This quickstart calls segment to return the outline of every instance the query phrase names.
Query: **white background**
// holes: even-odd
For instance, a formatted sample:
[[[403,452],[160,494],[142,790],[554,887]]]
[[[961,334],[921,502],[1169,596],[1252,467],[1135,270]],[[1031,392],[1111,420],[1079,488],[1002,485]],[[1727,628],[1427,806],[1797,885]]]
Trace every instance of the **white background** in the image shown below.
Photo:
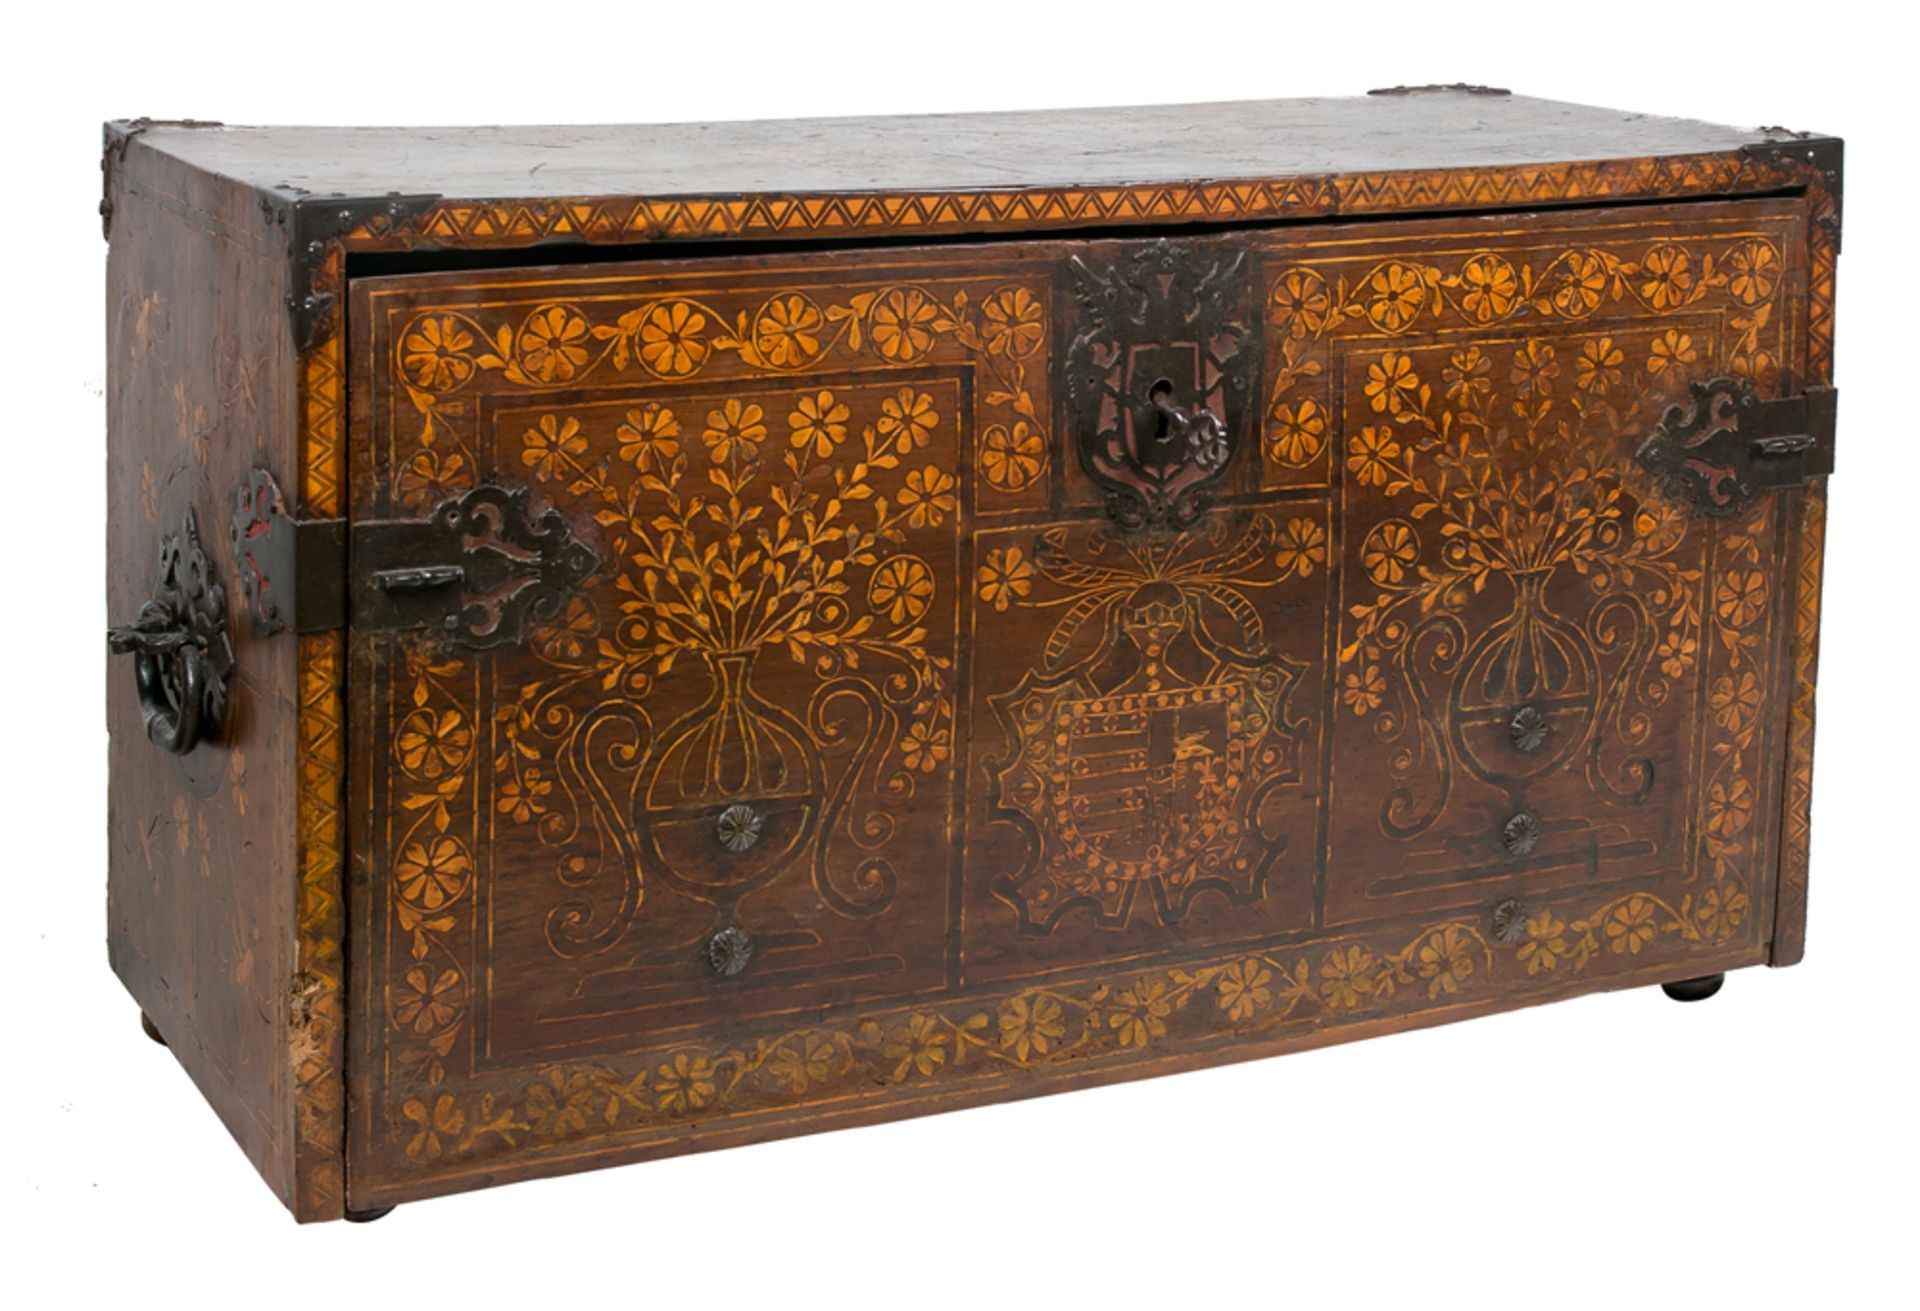
[[[1920,996],[1914,630],[1920,502],[1914,87],[1895,5],[1852,13],[1840,4],[1341,4],[902,3],[860,11],[804,0],[760,10],[740,4],[432,3],[107,6],[54,1],[8,13],[7,106],[0,493],[5,635],[1,648],[0,1144],[6,1299],[20,1307],[114,1295],[221,1305],[518,1306],[1093,1304],[1248,1306],[1381,1303],[1722,1307],[1822,1299],[1913,1304],[1915,998]],[[1215,1071],[404,1206],[376,1226],[293,1226],[166,1052],[145,1040],[104,953],[103,353],[99,122],[141,115],[248,123],[602,122],[1016,108],[1361,92],[1374,86],[1456,80],[1647,112],[1832,131],[1849,139],[1837,378],[1843,392],[1840,473],[1832,485],[1808,961],[1798,969],[1742,971],[1707,1005],[1680,1006],[1647,989]]]

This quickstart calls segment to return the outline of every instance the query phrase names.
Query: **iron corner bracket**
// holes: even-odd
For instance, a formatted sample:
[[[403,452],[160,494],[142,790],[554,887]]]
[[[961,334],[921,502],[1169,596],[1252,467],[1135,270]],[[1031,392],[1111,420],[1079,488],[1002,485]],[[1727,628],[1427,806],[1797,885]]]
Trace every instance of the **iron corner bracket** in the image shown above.
[[[99,207],[103,239],[110,239],[113,207],[113,180],[115,170],[123,164],[132,140],[154,127],[193,128],[219,128],[225,125],[217,121],[184,119],[180,120],[163,120],[141,117],[133,119],[108,120],[103,125],[103,141],[101,163],[103,192]]]
[[[441,200],[439,194],[406,194],[395,192],[375,197],[351,197],[342,193],[316,194],[289,182],[258,191],[260,208],[268,224],[284,231],[290,254],[288,305],[297,349],[311,350],[338,325],[338,277],[330,277],[326,264],[349,234],[364,232],[378,238],[400,233]]]
[[[1778,126],[1758,129],[1768,140],[1748,144],[1742,148],[1744,154],[1777,168],[1796,167],[1816,173],[1830,200],[1831,211],[1817,220],[1831,229],[1836,254],[1840,250],[1843,209],[1844,142],[1841,138],[1794,131]]]

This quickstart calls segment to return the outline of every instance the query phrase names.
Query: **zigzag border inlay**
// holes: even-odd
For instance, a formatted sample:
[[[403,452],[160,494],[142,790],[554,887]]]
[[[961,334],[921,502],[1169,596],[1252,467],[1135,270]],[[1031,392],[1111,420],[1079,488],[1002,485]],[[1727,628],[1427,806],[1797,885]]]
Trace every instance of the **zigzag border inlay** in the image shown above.
[[[1784,791],[1782,800],[1780,862],[1771,963],[1779,967],[1796,963],[1804,957],[1810,871],[1812,776],[1827,486],[1822,478],[1804,493],[1795,594],[1791,703],[1789,707]],[[1837,206],[1823,178],[1813,188],[1809,230],[1810,255],[1807,360],[1808,382],[1831,385],[1833,378],[1836,287],[1839,238]]]
[[[1753,192],[1780,186],[1789,178],[1785,169],[1741,152],[1501,168],[1394,172],[1086,188],[759,195],[673,198],[595,197],[508,201],[442,201],[398,222],[380,211],[343,238],[353,249],[504,247],[568,238],[593,243],[750,236],[830,235],[885,236],[1159,222],[1263,221],[1416,210],[1443,212],[1463,208]]]
[[[294,1090],[296,1214],[304,1221],[339,1217],[344,1208],[344,979],[342,878],[344,857],[343,795],[346,742],[344,715],[344,632],[302,635],[298,650],[297,793],[300,880],[296,905],[296,968],[290,1055]]]

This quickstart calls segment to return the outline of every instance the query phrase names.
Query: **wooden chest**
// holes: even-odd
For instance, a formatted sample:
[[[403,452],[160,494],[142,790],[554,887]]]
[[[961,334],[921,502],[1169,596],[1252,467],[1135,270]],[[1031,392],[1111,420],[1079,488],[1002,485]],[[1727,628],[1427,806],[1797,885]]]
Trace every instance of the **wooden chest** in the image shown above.
[[[108,126],[111,639],[111,963],[280,1198],[303,1220],[362,1215],[452,1190],[1243,1059],[1635,984],[1704,996],[1726,969],[1801,957],[1840,197],[1840,142],[1777,129],[1742,131],[1445,86],[1330,100],[952,118],[582,129],[338,130],[123,122]]]

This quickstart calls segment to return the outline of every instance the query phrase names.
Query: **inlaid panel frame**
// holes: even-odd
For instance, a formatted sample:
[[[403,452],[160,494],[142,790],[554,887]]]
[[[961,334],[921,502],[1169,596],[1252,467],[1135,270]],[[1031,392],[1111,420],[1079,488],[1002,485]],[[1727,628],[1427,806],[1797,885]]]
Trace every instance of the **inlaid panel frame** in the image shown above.
[[[1374,404],[1354,418],[1350,396],[1340,387],[1325,396],[1330,379],[1346,376],[1348,351],[1371,350],[1370,378],[1380,381],[1379,359],[1408,372],[1400,381],[1438,393],[1442,379],[1415,377],[1410,361],[1421,351],[1446,353],[1445,341],[1487,344],[1502,331],[1540,355],[1536,362],[1547,379],[1566,369],[1576,405],[1592,383],[1589,405],[1603,401],[1609,386],[1634,396],[1650,389],[1653,371],[1665,370],[1660,386],[1677,393],[1702,369],[1756,375],[1767,393],[1793,387],[1802,370],[1801,269],[1792,237],[1807,223],[1801,202],[1755,203],[1744,206],[1701,205],[1677,209],[1639,209],[1612,222],[1565,226],[1546,216],[1519,227],[1491,217],[1476,230],[1459,227],[1450,263],[1445,247],[1423,242],[1417,233],[1444,231],[1444,224],[1408,224],[1406,241],[1353,234],[1355,256],[1340,257],[1337,239],[1270,273],[1274,339],[1268,348],[1279,378],[1266,420],[1266,482],[1273,486],[1314,483],[1313,469],[1346,459],[1346,482],[1404,485],[1415,478],[1411,463],[1400,473],[1362,448],[1373,433],[1397,457],[1404,432],[1386,419],[1405,420],[1397,386],[1367,387]],[[1712,855],[1717,877],[1732,854],[1751,844],[1725,886],[1707,887],[1703,894],[1715,907],[1744,921],[1743,937],[1771,921],[1774,848],[1765,820],[1774,813],[1774,780],[1752,769],[1756,761],[1777,759],[1778,737],[1771,723],[1745,724],[1744,748],[1713,743],[1711,731],[1702,735],[1705,751],[1728,752],[1749,762],[1733,798],[1734,783],[1712,779],[1713,805],[1703,795],[1671,806],[1677,816],[1707,815],[1701,846]],[[1793,594],[1788,559],[1792,507],[1778,497],[1742,519],[1739,532],[1767,548],[1748,563],[1762,591],[1755,611],[1743,618],[1778,638],[1787,625],[1772,617]],[[1781,650],[1758,650],[1762,680],[1734,668],[1746,691],[1731,710],[1719,698],[1736,686],[1723,675],[1710,677],[1703,663],[1694,683],[1697,719],[1706,728],[1747,706],[1785,704]],[[1647,366],[1649,376],[1620,387],[1621,350],[1633,332],[1667,333],[1656,345],[1685,343],[1686,361],[1656,355]],[[1343,701],[1393,702],[1396,692],[1389,684],[1360,684],[1361,667],[1349,667],[1344,649],[1338,661]],[[1472,344],[1478,374],[1448,386],[1478,387],[1494,400],[1506,369],[1505,355],[1486,361]],[[1391,562],[1396,579],[1417,569],[1445,580],[1412,551],[1417,529],[1406,527],[1408,558]],[[1364,589],[1366,570],[1356,558],[1343,572],[1343,634],[1357,578]],[[1480,858],[1488,888],[1498,889],[1508,862],[1492,854]],[[1637,439],[1630,424],[1604,444],[1620,459]],[[1647,324],[1639,327],[1610,306],[1637,297]],[[1607,359],[1575,357],[1579,331],[1607,351]],[[1463,747],[1415,744],[1422,754],[1437,748],[1441,767],[1459,768],[1452,758]],[[1702,596],[1688,608],[1712,619],[1713,598]],[[1705,622],[1701,658],[1721,649],[1706,641],[1719,631]],[[1592,260],[1582,279],[1569,278],[1570,261]],[[1497,747],[1505,769],[1523,756]],[[1337,849],[1323,858],[1323,869],[1342,865]],[[1718,539],[1724,534],[1709,524],[1691,531]],[[1636,492],[1642,506],[1655,503],[1643,482]],[[1351,453],[1337,445],[1336,433],[1355,443]],[[1699,585],[1712,587],[1718,572],[1709,569]],[[1711,715],[1705,699],[1710,682],[1716,693]],[[1662,646],[1663,665],[1675,665],[1674,654]],[[1424,616],[1435,598],[1430,594],[1417,613]],[[1472,524],[1447,524],[1448,531],[1466,531]],[[1710,334],[1700,330],[1713,322],[1725,327]],[[1343,277],[1339,293],[1330,297],[1336,277]],[[1382,857],[1378,853],[1360,862],[1368,867]],[[1697,770],[1682,771],[1690,787]],[[1560,303],[1577,292],[1579,305]],[[1443,615],[1452,607],[1444,603],[1433,613]],[[1397,730],[1384,740],[1405,740]],[[1651,702],[1643,713],[1662,713]],[[1611,568],[1602,555],[1593,564]],[[1485,577],[1474,577],[1475,594]],[[1442,507],[1427,503],[1418,513]],[[1449,315],[1455,326],[1441,331]],[[1556,348],[1569,358],[1556,362]]]
[[[889,293],[877,297],[872,293],[855,297],[855,305],[864,303],[863,316],[869,308],[872,312],[871,319],[864,318],[857,324],[851,324],[842,314],[839,304],[831,306],[833,321],[839,325],[836,340],[845,338],[850,325],[852,349],[861,349],[860,331],[864,329],[869,339],[866,348],[869,352],[888,357],[898,357],[898,363],[907,364],[907,355],[918,354],[931,361],[933,354],[922,350],[927,343],[919,325],[925,325],[929,333],[951,337],[977,332],[977,339],[951,343],[955,349],[969,357],[988,353],[989,345],[998,350],[999,356],[988,371],[987,384],[1011,389],[988,406],[1004,408],[1015,407],[1040,415],[1049,408],[1044,398],[1036,405],[1028,403],[1018,383],[1020,369],[1019,358],[1029,353],[1020,344],[1039,338],[1038,321],[1044,314],[1044,294],[1028,298],[1024,292],[1016,293],[1003,285],[1007,281],[1004,275],[973,272],[967,277],[946,279],[956,289],[963,283],[979,285],[974,292],[972,319],[958,312],[936,322],[931,312],[920,313],[926,306],[922,299],[922,291],[938,291],[943,282],[914,281],[906,298]],[[398,408],[414,416],[414,426],[418,427],[420,414],[427,415],[426,446],[417,448],[422,456],[438,452],[437,462],[427,471],[427,479],[416,478],[417,466],[414,458],[403,457],[386,461],[386,466],[394,468],[393,475],[382,473],[378,486],[370,486],[363,476],[357,480],[361,490],[375,499],[363,504],[363,508],[382,514],[386,498],[391,497],[406,504],[393,507],[403,510],[420,508],[443,493],[454,489],[450,486],[433,486],[431,481],[446,470],[448,452],[458,452],[467,463],[460,475],[460,485],[469,485],[473,479],[514,474],[520,462],[517,434],[512,449],[503,451],[496,456],[482,456],[472,442],[452,440],[456,424],[434,418],[437,393],[458,387],[442,372],[435,372],[439,367],[436,351],[446,344],[445,339],[435,335],[458,322],[465,322],[458,313],[441,314],[428,305],[425,313],[416,317],[414,328],[391,332],[381,338],[386,344],[383,349],[398,355],[404,340],[425,353],[417,357],[427,364],[427,372],[434,374],[433,380],[418,379],[421,385],[407,384],[413,405],[395,401]],[[805,389],[803,398],[811,404],[816,398],[813,388],[819,388],[817,398],[820,409],[839,404],[835,398],[846,398],[850,394],[845,386],[831,392],[825,389],[835,380],[832,376],[811,372],[802,375],[782,371],[781,366],[808,363],[824,366],[832,362],[824,358],[832,353],[834,342],[828,340],[828,322],[819,312],[820,307],[804,295],[805,277],[799,277],[798,281],[782,284],[783,290],[769,299],[768,290],[754,291],[748,299],[767,313],[769,322],[799,308],[804,308],[807,316],[806,325],[820,339],[807,338],[809,345],[805,348],[817,358],[806,360],[757,358],[771,348],[767,343],[782,340],[776,335],[761,340],[758,333],[743,333],[737,352],[741,358],[740,367],[733,370],[731,381],[709,382],[705,385],[738,391],[744,387],[762,402],[768,399],[755,389],[774,386],[789,388],[800,386]],[[548,384],[580,382],[580,378],[572,376],[577,371],[590,373],[596,364],[587,362],[588,349],[568,345],[563,348],[564,354],[556,355],[552,349],[555,334],[542,335],[542,329],[549,325],[543,317],[540,324],[530,328],[520,321],[530,307],[535,310],[535,318],[539,318],[547,312],[536,295],[533,300],[517,304],[508,315],[522,330],[521,346],[530,341],[542,343],[536,349],[547,353],[534,355],[514,345],[501,345],[501,355],[486,367],[496,370],[519,371],[523,365],[529,372],[516,377],[515,382],[524,385],[531,394],[544,394],[565,417],[563,434],[560,420],[549,418],[543,430],[538,425],[529,428],[529,440],[536,438],[549,443],[541,448],[541,464],[528,475],[538,481],[546,481],[548,459],[563,447],[569,449],[577,441],[585,451],[585,436],[574,437],[576,416],[581,412],[576,404],[569,409],[568,397],[582,395],[576,391],[541,391]],[[690,344],[688,352],[676,353],[673,347],[663,348],[666,354],[641,356],[637,352],[650,352],[660,343],[653,338],[635,334],[632,343],[635,349],[616,369],[610,365],[607,372],[628,371],[641,374],[642,381],[669,382],[680,388],[690,385],[683,375],[704,372],[699,366],[709,362],[705,345],[698,342]],[[701,278],[718,276],[737,282],[744,272],[731,264],[724,267],[724,274],[688,273],[677,285],[657,272],[642,278],[642,282],[652,287],[655,293],[651,301],[642,300],[636,314],[649,313],[648,305],[669,315],[678,314],[685,320],[687,307],[695,303],[686,296],[698,297],[698,288]],[[999,450],[991,463],[983,461],[980,466],[983,477],[990,477],[1007,486],[1006,495],[1015,495],[1024,490],[1045,491],[1045,480],[1035,481],[1033,476],[1039,472],[1039,457],[1037,453],[1029,455],[1023,450]],[[462,968],[455,974],[445,975],[454,980],[444,997],[430,997],[431,986],[442,976],[437,965],[423,965],[429,972],[423,975],[407,1000],[400,1003],[406,1007],[405,1019],[424,1025],[440,1000],[457,1001],[455,994],[464,995],[468,985],[461,981],[470,978],[477,981],[488,972],[472,968]],[[961,390],[958,394],[965,399],[965,415],[948,408],[944,421],[931,412],[922,416],[929,430],[943,423],[949,431],[959,424],[961,430],[954,435],[971,468],[973,461],[974,434],[971,419],[974,408],[970,399],[975,388],[970,367],[964,373],[948,377],[948,384],[958,377]],[[463,887],[451,890],[444,906],[428,907],[416,905],[411,913],[403,910],[403,917],[410,913],[414,919],[410,930],[417,937],[424,933],[428,937],[421,940],[432,954],[439,949],[429,940],[446,928],[453,928],[446,913],[458,910],[463,899],[470,909],[472,897],[460,897]],[[566,331],[556,335],[569,343],[575,340],[592,341],[586,334],[585,320],[577,318],[578,313],[593,315],[595,311],[591,297],[578,294],[590,289],[576,285],[578,280],[569,276],[554,280],[555,284],[574,294],[567,297],[567,314],[576,316],[567,320]],[[942,385],[937,378],[916,367],[865,377],[858,375],[842,378],[841,382],[861,382],[873,389],[884,383],[888,392],[887,404],[893,404],[892,389],[903,384],[918,384],[930,386],[936,390]],[[442,412],[450,416],[473,410],[472,418],[484,429],[488,427],[487,413],[496,407],[490,397],[475,404],[462,400],[455,404],[456,398],[449,393],[440,403]],[[450,1049],[443,1051],[431,1050],[440,1039],[429,1033],[426,1056],[430,1082],[444,1076],[439,1066],[439,1059],[453,1055],[450,1044],[461,1036],[450,1028],[445,1035]],[[374,924],[361,932],[359,939],[364,945],[363,950],[377,950],[374,944],[382,940],[382,925]],[[905,420],[896,414],[892,420],[882,417],[883,434],[889,442],[906,431],[898,426]],[[970,520],[973,512],[971,481],[964,484],[963,503],[957,507],[960,515]],[[494,333],[492,327],[470,322],[469,326],[487,343],[492,344]],[[388,996],[384,1001],[359,1003],[375,1007],[381,1014],[393,1014],[394,999]],[[885,269],[877,266],[862,268],[869,281],[880,279],[884,285]],[[495,842],[476,838],[466,845],[475,852],[484,848],[491,852]],[[449,661],[444,671],[449,676],[465,677],[466,673],[455,666],[468,662],[457,660]],[[364,836],[370,841],[362,849],[371,853],[387,850],[392,844],[378,845],[370,833]],[[382,785],[377,781],[384,767],[376,758],[369,769],[369,777],[374,779],[376,790]],[[706,307],[709,325],[726,322],[711,306]],[[911,331],[922,334],[913,339],[921,344],[915,345],[908,340],[905,324],[913,324]],[[392,411],[386,405],[375,405],[373,409],[386,417],[392,417]],[[683,434],[686,441],[697,443],[697,423],[693,430]],[[462,344],[471,344],[475,338],[462,327]],[[983,425],[989,433],[1005,430],[1006,425]],[[658,402],[650,399],[646,403],[649,416],[655,413]],[[948,786],[933,789],[937,794],[954,793],[958,790]],[[384,672],[376,667],[369,670],[370,677],[376,681]],[[964,291],[954,296],[954,305],[965,304]],[[612,278],[611,283],[632,284],[633,278]],[[528,463],[532,464],[536,452],[531,444],[527,449]],[[670,399],[685,395],[684,391],[670,391],[664,394]],[[493,459],[504,460],[506,468],[497,468],[488,462]],[[938,959],[940,953],[937,947],[923,954]],[[786,447],[784,429],[779,435],[781,450]],[[624,306],[632,303],[630,298],[614,297]],[[642,454],[641,465],[645,468],[652,457]],[[894,422],[899,431],[886,430],[887,422]],[[847,416],[836,411],[834,417],[844,423]],[[971,570],[969,566],[959,571],[962,576],[970,576]],[[513,328],[502,326],[500,332],[511,335]],[[395,478],[392,487],[384,486],[388,476]],[[435,703],[429,700],[422,709],[430,711]],[[940,732],[942,742],[950,730],[943,727]],[[463,360],[460,364],[464,381],[467,365]],[[419,884],[423,889],[433,880],[429,877]],[[1019,472],[1019,479],[1009,477],[1009,471]],[[558,491],[558,487],[547,487],[542,493]],[[766,381],[756,383],[752,379],[763,375]],[[377,863],[373,855],[366,857],[367,863]],[[482,807],[491,817],[492,805]],[[465,704],[478,704],[469,695]],[[1015,457],[1026,462],[1015,467]],[[462,857],[463,870],[466,861],[477,857]],[[492,715],[479,716],[491,723]],[[934,474],[928,472],[929,489]],[[620,344],[623,349],[629,344],[624,338]],[[940,366],[950,375],[951,366]],[[688,419],[697,420],[697,410]],[[824,447],[826,439],[823,433],[820,437]],[[947,478],[947,485],[952,487],[952,478]],[[618,568],[618,564],[610,563],[609,568]],[[706,1004],[717,1004],[711,997]],[[463,1011],[468,1007],[461,1005],[456,1008]],[[922,395],[919,400],[923,403],[928,399]],[[599,351],[604,360],[607,351]],[[491,939],[492,932],[488,929],[486,936]],[[859,291],[857,285],[848,291]],[[654,375],[650,380],[646,376],[648,372]],[[782,320],[788,328],[793,324]],[[648,332],[655,325],[648,324]],[[949,507],[950,514],[956,507]],[[436,443],[436,428],[439,435]]]

